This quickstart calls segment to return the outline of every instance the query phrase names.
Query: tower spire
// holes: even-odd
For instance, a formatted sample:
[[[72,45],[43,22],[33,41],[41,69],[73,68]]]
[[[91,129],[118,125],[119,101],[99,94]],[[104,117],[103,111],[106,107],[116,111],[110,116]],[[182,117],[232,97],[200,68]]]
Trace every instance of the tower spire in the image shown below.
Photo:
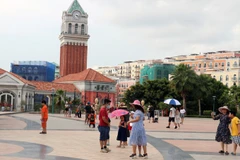
[[[73,11],[77,11],[75,10],[82,12],[80,13],[85,14],[85,12],[79,3],[78,0],[74,0],[70,7],[69,8],[67,12],[69,13],[73,13]]]

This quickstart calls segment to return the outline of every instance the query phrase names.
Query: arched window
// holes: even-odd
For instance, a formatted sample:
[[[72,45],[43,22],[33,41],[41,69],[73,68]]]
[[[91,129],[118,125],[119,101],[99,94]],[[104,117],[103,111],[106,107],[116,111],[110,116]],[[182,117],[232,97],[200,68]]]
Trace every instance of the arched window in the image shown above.
[[[34,80],[33,79],[32,76],[29,76],[28,79],[30,81]]]
[[[32,73],[32,68],[30,67],[28,67],[28,73]]]
[[[228,83],[226,83],[227,88],[228,87]]]
[[[75,34],[78,34],[78,24],[75,24]]]
[[[34,67],[33,72],[35,74],[39,73],[38,72],[38,68],[36,67]]]
[[[37,75],[34,79],[34,81],[37,81],[38,80],[38,76]]]
[[[220,77],[220,81],[222,81],[222,74]]]
[[[22,67],[22,72],[25,73],[26,73],[26,67]]]
[[[227,75],[226,77],[226,81],[228,81],[229,80],[229,76]]]
[[[230,62],[227,62],[227,66],[229,67],[230,66]]]
[[[68,28],[68,33],[71,34],[72,32],[72,25],[73,24],[69,23]]]
[[[85,33],[85,27],[83,23],[81,26],[81,35],[84,35]]]

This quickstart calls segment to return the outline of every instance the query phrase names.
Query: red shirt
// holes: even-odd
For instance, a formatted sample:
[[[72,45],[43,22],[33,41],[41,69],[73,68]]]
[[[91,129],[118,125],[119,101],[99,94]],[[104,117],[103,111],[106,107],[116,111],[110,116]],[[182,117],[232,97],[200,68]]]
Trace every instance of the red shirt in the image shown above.
[[[102,107],[100,110],[99,117],[99,126],[108,126],[108,124],[104,122],[102,118],[105,117],[106,120],[108,120],[108,115],[106,107]]]

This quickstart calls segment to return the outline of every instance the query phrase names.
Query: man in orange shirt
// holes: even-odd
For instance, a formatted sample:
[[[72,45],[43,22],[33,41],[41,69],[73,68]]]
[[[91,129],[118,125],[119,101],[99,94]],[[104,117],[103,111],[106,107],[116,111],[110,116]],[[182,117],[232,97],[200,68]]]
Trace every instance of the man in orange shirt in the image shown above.
[[[42,134],[47,134],[46,125],[47,127],[48,113],[48,108],[46,104],[46,101],[44,100],[42,100],[42,104],[41,115],[42,131],[42,132],[39,133]]]

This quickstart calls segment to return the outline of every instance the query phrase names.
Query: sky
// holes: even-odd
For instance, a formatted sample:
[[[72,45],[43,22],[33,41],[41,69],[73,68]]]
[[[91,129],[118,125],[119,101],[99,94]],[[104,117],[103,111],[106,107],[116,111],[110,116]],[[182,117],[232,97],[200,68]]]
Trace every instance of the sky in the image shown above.
[[[235,51],[240,50],[240,12],[239,8],[240,4],[239,0],[157,0],[78,0],[82,7],[89,16],[89,35],[90,33],[88,56],[88,68],[98,66],[114,66],[130,60],[151,59],[162,59],[170,56],[185,55],[195,53],[201,53],[213,51],[226,50]],[[59,63],[60,51],[60,42],[58,38],[60,33],[62,12],[67,10],[71,4],[73,0],[0,0],[0,67],[6,70],[10,70],[10,64],[15,61],[40,61],[40,60]]]

